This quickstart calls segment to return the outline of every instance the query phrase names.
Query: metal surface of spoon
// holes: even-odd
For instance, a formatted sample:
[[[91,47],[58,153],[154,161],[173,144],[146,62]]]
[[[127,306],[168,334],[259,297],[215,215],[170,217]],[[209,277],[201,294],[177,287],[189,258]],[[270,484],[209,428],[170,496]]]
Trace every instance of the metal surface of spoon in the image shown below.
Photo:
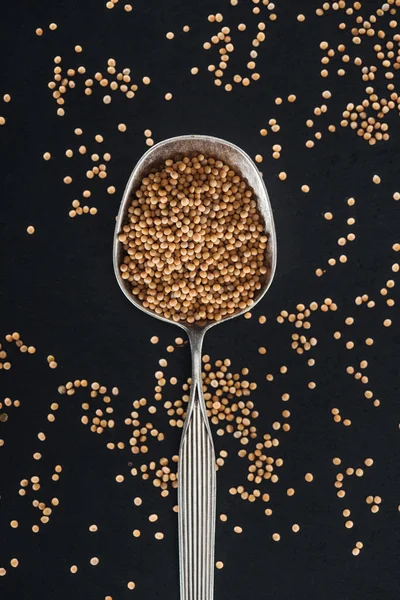
[[[117,237],[127,219],[127,212],[132,200],[132,194],[140,185],[142,180],[153,168],[161,166],[166,159],[177,159],[193,153],[201,153],[223,161],[234,169],[252,188],[260,212],[263,218],[268,239],[266,254],[266,264],[268,269],[263,286],[255,299],[253,306],[262,298],[270,286],[275,272],[277,251],[275,229],[272,212],[265,184],[256,166],[247,154],[234,144],[210,136],[189,135],[170,138],[155,145],[142,156],[131,174],[122,199],[116,223],[113,248],[113,260],[115,276],[126,297],[138,308],[152,316],[179,326],[187,333],[190,342],[192,357],[192,381],[190,397],[180,444],[178,470],[178,492],[179,556],[181,600],[212,600],[214,589],[214,560],[216,493],[216,463],[213,443],[202,390],[201,367],[202,344],[206,331],[217,324],[240,315],[250,308],[239,311],[217,322],[207,322],[201,326],[196,324],[190,325],[184,322],[176,322],[165,318],[143,307],[132,293],[127,282],[121,277],[120,266],[123,259],[123,246]]]

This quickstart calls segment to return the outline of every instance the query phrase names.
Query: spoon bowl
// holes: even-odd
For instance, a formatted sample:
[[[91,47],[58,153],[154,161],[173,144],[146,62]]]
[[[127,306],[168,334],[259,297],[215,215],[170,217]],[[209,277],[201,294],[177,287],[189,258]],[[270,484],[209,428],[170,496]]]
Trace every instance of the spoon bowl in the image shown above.
[[[201,351],[205,332],[215,325],[243,314],[253,308],[267,292],[275,274],[277,253],[276,235],[272,211],[267,191],[261,175],[256,166],[247,154],[236,145],[218,138],[204,135],[187,135],[167,139],[150,148],[137,163],[128,181],[121,203],[116,223],[113,247],[113,261],[115,276],[122,291],[132,304],[149,315],[179,326],[187,333],[190,342],[192,355],[192,379],[191,392],[180,444],[178,468],[178,492],[179,556],[181,600],[213,600],[216,487],[216,468],[214,448],[203,395],[201,372]],[[121,277],[120,265],[123,261],[123,245],[117,237],[126,221],[133,194],[140,185],[143,178],[152,170],[162,166],[166,159],[177,159],[199,153],[217,158],[230,166],[252,188],[258,209],[262,216],[268,240],[265,258],[267,272],[263,279],[262,286],[250,307],[240,310],[220,320],[191,324],[166,318],[144,307],[131,292],[129,283]]]
[[[115,275],[121,289],[130,302],[138,308],[151,316],[179,326],[187,332],[201,328],[204,332],[219,323],[243,314],[254,307],[266,293],[272,282],[275,273],[277,252],[276,235],[272,211],[266,187],[258,169],[249,156],[237,146],[231,143],[215,137],[203,135],[186,135],[167,139],[151,147],[139,160],[131,174],[125,189],[118,213],[115,230],[113,252],[113,259]],[[218,321],[210,321],[201,325],[197,324],[190,325],[181,321],[177,322],[166,318],[144,307],[131,292],[129,283],[121,277],[121,273],[119,267],[123,258],[123,246],[118,239],[118,235],[127,219],[128,210],[132,197],[133,192],[138,188],[143,178],[153,169],[161,166],[167,158],[177,159],[183,156],[195,154],[200,152],[210,156],[216,157],[231,166],[249,185],[253,189],[258,208],[264,220],[266,232],[269,238],[266,250],[266,263],[268,270],[261,288],[252,306],[236,312]]]

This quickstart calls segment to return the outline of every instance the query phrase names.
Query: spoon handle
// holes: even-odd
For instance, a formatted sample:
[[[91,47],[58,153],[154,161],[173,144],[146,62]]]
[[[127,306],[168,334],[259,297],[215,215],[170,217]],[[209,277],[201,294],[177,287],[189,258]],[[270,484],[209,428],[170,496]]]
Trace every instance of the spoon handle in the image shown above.
[[[212,600],[214,588],[215,507],[216,501],[216,470],[215,453],[202,390],[201,375],[201,348],[202,336],[191,340],[193,369],[191,394],[180,447],[178,477],[178,503],[180,578],[181,600]]]

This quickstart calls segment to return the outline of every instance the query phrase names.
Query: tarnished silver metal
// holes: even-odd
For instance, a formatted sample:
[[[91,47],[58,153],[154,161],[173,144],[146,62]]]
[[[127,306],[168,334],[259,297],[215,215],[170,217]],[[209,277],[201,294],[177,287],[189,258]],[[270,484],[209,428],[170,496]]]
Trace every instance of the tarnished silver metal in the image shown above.
[[[178,470],[178,503],[180,578],[181,600],[213,600],[216,491],[216,466],[214,448],[202,390],[201,365],[202,346],[205,332],[219,322],[208,322],[202,325],[171,321],[143,307],[129,289],[129,285],[122,279],[119,267],[123,259],[123,248],[118,239],[118,235],[127,218],[127,212],[134,192],[146,174],[169,158],[173,159],[200,152],[219,159],[231,166],[252,188],[265,224],[265,229],[269,239],[266,251],[267,274],[262,288],[254,303],[259,302],[269,288],[275,272],[277,252],[276,237],[272,211],[266,187],[256,166],[247,154],[236,145],[218,138],[202,135],[186,135],[168,139],[155,145],[144,154],[135,167],[129,179],[121,203],[115,229],[113,249],[113,260],[115,276],[124,294],[135,306],[151,316],[173,323],[185,330],[190,341],[192,356],[192,382],[190,398],[180,444]],[[244,309],[222,320],[228,320],[245,313]]]

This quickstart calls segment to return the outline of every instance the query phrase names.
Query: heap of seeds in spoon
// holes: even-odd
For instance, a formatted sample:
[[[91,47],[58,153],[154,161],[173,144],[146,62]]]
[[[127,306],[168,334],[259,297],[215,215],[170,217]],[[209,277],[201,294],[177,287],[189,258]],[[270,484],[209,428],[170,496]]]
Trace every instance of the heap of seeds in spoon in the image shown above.
[[[186,156],[180,160],[166,160],[163,167],[143,178],[140,187],[135,191],[127,216],[128,220],[123,226],[118,239],[124,245],[123,261],[120,267],[122,276],[130,285],[131,292],[145,308],[177,322],[218,321],[252,305],[267,273],[266,256],[267,240],[263,220],[252,191],[244,180],[228,165],[217,159],[200,154],[190,158]]]

